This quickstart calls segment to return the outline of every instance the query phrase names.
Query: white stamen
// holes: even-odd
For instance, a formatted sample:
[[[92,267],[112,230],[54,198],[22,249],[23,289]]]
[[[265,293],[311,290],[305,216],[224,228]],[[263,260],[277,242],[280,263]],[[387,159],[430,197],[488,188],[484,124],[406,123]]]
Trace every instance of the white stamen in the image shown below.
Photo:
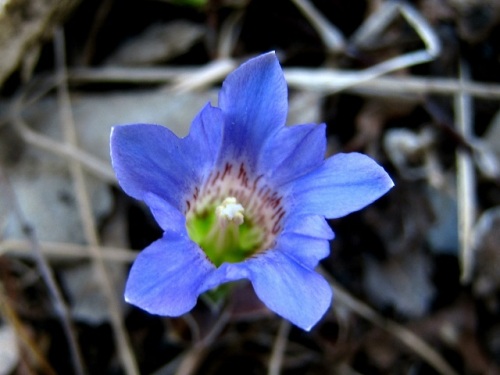
[[[227,197],[216,209],[216,214],[218,218],[221,223],[227,223],[229,220],[240,226],[244,221],[244,210],[243,206],[239,203],[235,197]]]

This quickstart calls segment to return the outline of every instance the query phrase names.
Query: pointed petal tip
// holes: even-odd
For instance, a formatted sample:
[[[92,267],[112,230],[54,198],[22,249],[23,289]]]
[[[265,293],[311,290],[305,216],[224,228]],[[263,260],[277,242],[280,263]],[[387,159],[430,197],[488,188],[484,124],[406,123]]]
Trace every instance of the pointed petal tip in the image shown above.
[[[271,50],[271,51],[266,52],[259,55],[247,61],[250,61],[260,59],[265,60],[263,59],[268,59],[269,61],[273,60],[274,61],[278,61],[275,50]]]
[[[307,319],[289,319],[293,324],[307,332],[311,331],[321,320],[327,313],[331,305],[333,296],[330,289],[330,298],[324,298],[324,301],[329,301],[323,305],[316,308],[316,315],[312,316]]]
[[[322,166],[308,175],[293,182],[296,202],[301,202],[301,206],[297,205],[303,214],[320,214],[330,219],[338,218],[359,210],[370,204],[388,192],[395,185],[385,169],[368,156],[358,153],[339,153],[327,159]]]
[[[281,252],[268,252],[263,256],[259,257],[248,263],[249,278],[258,297],[268,308],[297,326],[305,330],[311,329],[325,314],[329,309],[332,298],[332,291],[326,280],[313,270],[303,266]]]
[[[388,191],[396,185],[390,176],[384,168],[378,164],[377,163],[380,182],[381,187],[385,187],[387,192]]]
[[[330,297],[329,302],[324,309],[323,313],[320,316],[319,315],[315,321],[310,321],[309,324],[302,326],[296,325],[300,328],[307,332],[309,332],[327,315],[330,308],[331,308],[333,301],[333,292],[330,288],[331,293]]]
[[[225,122],[222,146],[226,153],[235,158],[245,157],[251,168],[256,167],[257,155],[269,137],[280,128],[285,126],[288,109],[288,90],[281,66],[275,54],[271,52],[253,58],[244,63],[226,77],[219,93],[219,100],[218,105],[224,114]]]

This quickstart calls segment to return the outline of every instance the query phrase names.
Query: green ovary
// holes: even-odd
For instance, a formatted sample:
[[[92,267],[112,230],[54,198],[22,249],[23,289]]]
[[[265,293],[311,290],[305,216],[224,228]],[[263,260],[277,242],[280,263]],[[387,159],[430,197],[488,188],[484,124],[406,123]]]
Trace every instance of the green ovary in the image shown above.
[[[191,239],[199,245],[213,264],[218,267],[224,262],[235,263],[240,262],[250,257],[258,251],[263,242],[264,234],[263,229],[253,225],[252,221],[245,217],[244,222],[239,225],[233,221],[228,221],[222,224],[220,219],[216,213],[217,206],[214,205],[199,213],[195,213],[187,220],[187,230]]]

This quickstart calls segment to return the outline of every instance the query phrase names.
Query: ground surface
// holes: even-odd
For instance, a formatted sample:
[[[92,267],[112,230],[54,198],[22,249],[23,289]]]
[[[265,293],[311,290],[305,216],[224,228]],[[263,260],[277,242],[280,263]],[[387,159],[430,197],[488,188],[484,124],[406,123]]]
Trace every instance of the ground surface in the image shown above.
[[[23,59],[0,87],[0,309],[0,374],[77,374],[79,362],[89,374],[500,374],[500,129],[500,5],[492,0],[425,0],[408,3],[376,1],[261,1],[217,0],[188,5],[188,1],[82,0],[75,9],[36,33],[22,52]],[[321,266],[336,292],[332,309],[309,334],[287,324],[260,305],[247,284],[238,285],[228,307],[216,307],[202,299],[192,313],[177,319],[158,318],[123,303],[123,286],[134,255],[161,234],[146,208],[126,196],[117,185],[109,161],[109,131],[113,124],[148,122],[165,124],[181,135],[186,134],[192,118],[208,100],[214,101],[222,79],[243,60],[274,49],[283,65],[290,88],[290,124],[326,122],[330,153],[354,151],[366,152],[386,168],[397,187],[369,208],[330,223],[336,234],[330,255]],[[15,12],[21,25],[36,19],[40,14],[21,8]],[[75,348],[67,343],[71,331]]]

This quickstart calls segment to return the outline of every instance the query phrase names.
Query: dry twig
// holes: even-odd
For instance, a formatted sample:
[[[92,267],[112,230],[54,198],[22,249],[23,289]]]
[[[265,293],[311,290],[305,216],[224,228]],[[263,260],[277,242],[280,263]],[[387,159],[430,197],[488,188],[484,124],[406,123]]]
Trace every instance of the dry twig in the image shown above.
[[[286,320],[282,319],[280,325],[279,330],[274,343],[269,364],[268,375],[278,375],[281,373],[281,369],[284,355],[286,349],[288,338],[289,333],[291,328],[291,324]]]
[[[475,177],[473,160],[470,154],[465,150],[459,149],[457,152],[457,201],[458,223],[458,230],[460,246],[461,282],[468,283],[472,275],[473,262],[472,239],[472,232],[475,219],[476,210],[475,199]],[[470,95],[460,91],[455,97],[455,113],[458,130],[463,138],[468,142],[472,136],[472,119],[473,115],[472,102]],[[469,74],[463,62],[460,68],[460,83],[467,83]]]
[[[122,363],[127,374],[132,375],[138,375],[139,372],[131,346],[122,319],[120,305],[114,293],[115,289],[110,279],[103,260],[98,251],[99,242],[89,200],[88,192],[86,188],[84,175],[81,165],[77,162],[71,160],[70,165],[71,175],[74,181],[77,199],[84,228],[86,238],[90,246],[92,261],[99,277],[105,294],[111,319],[111,324],[114,330],[115,336],[115,341]],[[76,134],[67,84],[66,77],[65,55],[64,46],[64,35],[61,29],[57,29],[55,33],[54,41],[56,65],[59,78],[58,95],[65,142],[76,148]]]
[[[447,95],[453,95],[461,91],[475,97],[489,99],[500,99],[500,85],[496,84],[470,81],[461,83],[458,79],[449,78],[405,77],[386,76],[373,78],[367,81],[360,79],[358,71],[354,71],[324,68],[285,68],[284,72],[288,85],[292,88],[320,92],[326,94],[342,91],[353,92],[367,96],[384,96],[391,97],[405,95],[421,96],[430,94]],[[207,66],[197,67],[139,68],[82,68],[70,70],[68,77],[69,81],[74,84],[89,83],[118,83],[141,84],[173,84],[179,76],[192,77],[203,73],[206,78],[205,84],[217,82],[224,77],[220,71],[207,75]],[[356,82],[355,86],[348,86],[349,82]],[[227,74],[231,69],[221,69]],[[232,64],[236,66],[236,60],[230,60]]]
[[[71,243],[65,243],[49,242],[39,241],[40,249],[44,256],[51,260],[86,259],[92,258],[90,246]],[[0,255],[7,254],[23,258],[33,258],[30,242],[25,240],[7,239],[0,242]],[[98,254],[103,260],[117,262],[127,264],[132,263],[135,258],[137,253],[128,249],[98,246],[97,250]]]
[[[184,353],[175,373],[175,375],[193,375],[207,354],[210,348],[227,324],[230,317],[230,313],[228,309],[224,309],[220,314],[217,320],[209,333]]]
[[[0,181],[3,181],[5,197],[7,202],[11,205],[10,210],[15,214],[21,225],[24,234],[28,240],[39,271],[47,287],[56,313],[60,321],[68,342],[70,355],[76,375],[82,375],[85,373],[82,359],[76,336],[71,321],[69,310],[64,300],[61,292],[56,282],[52,271],[40,248],[40,244],[35,230],[25,217],[19,205],[17,196],[10,183],[7,176],[1,168],[0,171]]]
[[[411,350],[417,354],[438,372],[443,375],[458,375],[443,358],[441,355],[417,335],[403,326],[391,320],[385,318],[379,314],[369,306],[354,297],[329,275],[323,271],[322,274],[326,277],[333,289],[335,294],[337,303],[343,304],[360,316],[383,329],[392,335],[404,344]]]
[[[313,6],[308,0],[292,0],[295,5],[300,9],[303,14],[309,21],[313,27],[318,33],[328,53],[336,53],[344,51],[346,44],[344,36],[340,30],[333,25],[320,13]]]

